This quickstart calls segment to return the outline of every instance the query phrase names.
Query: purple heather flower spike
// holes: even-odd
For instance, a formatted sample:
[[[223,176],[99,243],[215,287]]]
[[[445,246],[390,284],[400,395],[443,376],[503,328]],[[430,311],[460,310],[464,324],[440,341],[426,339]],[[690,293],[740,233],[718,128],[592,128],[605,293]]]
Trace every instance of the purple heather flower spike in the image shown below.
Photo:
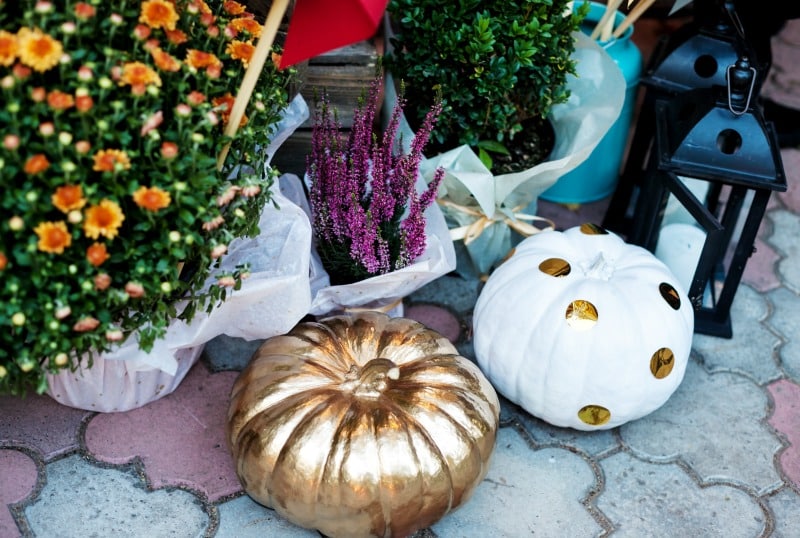
[[[374,136],[373,129],[381,94],[382,77],[378,75],[355,111],[349,137],[344,140],[336,114],[332,115],[327,97],[323,96],[318,105],[312,132],[312,148],[307,160],[307,170],[311,183],[309,198],[312,209],[314,230],[324,261],[338,260],[336,269],[325,265],[329,272],[345,270],[340,260],[348,257],[351,261],[346,279],[359,280],[358,276],[381,274],[404,267],[424,252],[426,245],[424,211],[434,202],[444,171],[438,168],[433,180],[425,192],[418,196],[415,187],[424,150],[442,107],[438,100],[428,113],[420,129],[415,135],[408,154],[396,154],[395,149],[400,147],[397,140],[404,101],[401,97],[393,109],[383,136]],[[407,217],[401,220],[407,209]]]

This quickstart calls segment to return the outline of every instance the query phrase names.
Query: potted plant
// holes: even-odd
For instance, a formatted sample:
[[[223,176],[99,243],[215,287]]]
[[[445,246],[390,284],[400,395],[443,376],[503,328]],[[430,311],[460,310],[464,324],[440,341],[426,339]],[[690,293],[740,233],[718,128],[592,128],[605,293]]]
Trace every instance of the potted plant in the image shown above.
[[[0,88],[2,92],[0,178],[3,217],[0,221],[0,392],[46,391],[48,375],[91,365],[98,357],[131,343],[147,356],[176,319],[188,324],[198,314],[210,312],[232,293],[236,294],[251,271],[245,260],[226,265],[226,252],[241,238],[258,235],[261,212],[273,196],[270,188],[277,173],[266,166],[267,148],[287,105],[293,73],[268,65],[260,75],[259,86],[223,165],[218,167],[215,156],[230,139],[221,134],[261,25],[237,2],[229,0],[138,0],[129,2],[23,0],[0,3]]]
[[[444,4],[431,0],[391,0],[389,4],[389,40],[387,66],[395,80],[401,80],[408,88],[408,122],[412,131],[419,120],[417,100],[438,90],[443,95],[443,117],[432,134],[431,166],[444,166],[447,171],[441,192],[448,221],[468,238],[467,251],[472,267],[459,266],[459,270],[484,274],[507,253],[511,245],[509,221],[532,234],[536,229],[529,225],[538,195],[586,158],[620,112],[625,87],[619,70],[601,49],[578,30],[589,4],[577,2],[574,11],[567,0],[504,0],[488,3],[471,0],[458,0]]]
[[[454,268],[454,255],[442,214],[434,203],[444,170],[436,170],[427,188],[418,173],[424,147],[441,112],[441,101],[437,100],[427,112],[406,153],[400,151],[397,137],[404,101],[402,95],[395,104],[383,135],[374,133],[377,112],[382,98],[383,77],[378,75],[356,108],[350,133],[345,136],[324,95],[319,101],[313,123],[311,152],[308,157],[306,171],[315,248],[325,276],[315,291],[311,313],[319,315],[354,307],[384,307],[398,303],[408,293]]]

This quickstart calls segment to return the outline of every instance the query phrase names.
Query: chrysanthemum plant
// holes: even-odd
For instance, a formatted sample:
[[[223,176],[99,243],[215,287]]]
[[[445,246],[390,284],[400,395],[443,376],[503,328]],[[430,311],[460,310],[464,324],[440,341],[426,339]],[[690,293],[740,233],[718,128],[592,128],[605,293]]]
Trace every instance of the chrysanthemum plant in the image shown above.
[[[416,183],[424,148],[441,110],[441,99],[437,98],[411,142],[409,153],[400,152],[399,127],[404,101],[401,95],[393,110],[382,136],[373,132],[380,100],[382,79],[377,77],[354,112],[353,122],[349,135],[343,134],[335,111],[331,110],[325,95],[318,102],[312,132],[312,149],[307,159],[313,226],[318,252],[333,285],[346,284],[399,269],[410,264],[425,251],[426,241],[424,212],[435,200],[445,170],[438,169],[433,180],[422,194],[417,192]]]
[[[146,352],[176,316],[189,321],[200,308],[210,310],[247,276],[247,266],[217,277],[213,286],[206,282],[232,239],[258,233],[257,222],[276,172],[267,170],[263,151],[286,105],[293,72],[266,66],[224,165],[217,167],[216,157],[230,138],[221,134],[262,25],[241,4],[228,0],[132,0],[112,2],[101,0],[0,0],[0,139],[0,200],[0,393],[46,389],[45,372],[76,367],[82,357],[107,350],[122,340],[135,337]]]

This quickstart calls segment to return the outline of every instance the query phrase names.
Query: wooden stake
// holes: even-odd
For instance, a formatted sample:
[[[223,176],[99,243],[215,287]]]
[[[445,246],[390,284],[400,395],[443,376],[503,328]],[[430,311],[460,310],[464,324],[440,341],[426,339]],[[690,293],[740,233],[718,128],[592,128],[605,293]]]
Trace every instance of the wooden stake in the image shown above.
[[[618,8],[622,2],[622,0],[609,0],[604,13],[591,34],[590,37],[595,40],[599,38],[602,41],[608,41],[612,34],[613,25]]]
[[[267,58],[269,57],[272,46],[281,22],[288,8],[289,0],[273,0],[252,57],[246,71],[232,107],[228,122],[225,127],[224,134],[231,137],[235,135]],[[217,161],[217,170],[221,170],[230,148],[230,142],[222,148]]]
[[[643,15],[645,11],[651,7],[655,0],[643,0],[635,6],[628,14],[621,24],[617,28],[613,33],[613,37],[618,38],[633,24]]]

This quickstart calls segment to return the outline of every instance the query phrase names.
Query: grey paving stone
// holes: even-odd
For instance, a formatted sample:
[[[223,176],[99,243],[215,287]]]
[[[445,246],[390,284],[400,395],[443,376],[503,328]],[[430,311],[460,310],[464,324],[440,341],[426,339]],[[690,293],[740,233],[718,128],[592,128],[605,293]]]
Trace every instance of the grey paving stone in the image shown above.
[[[572,447],[584,452],[592,456],[596,456],[617,448],[620,446],[613,430],[602,430],[587,432],[553,426],[531,415],[520,408],[517,408],[516,418],[536,442],[543,445],[558,445]]]
[[[596,485],[596,477],[591,467],[584,459],[565,449],[555,448],[532,450],[518,432],[512,428],[501,428],[487,477],[467,503],[438,522],[431,528],[438,536],[446,538],[505,537],[539,536],[552,537],[568,536],[572,538],[597,536],[603,528],[595,521],[581,502]]]
[[[782,367],[787,374],[796,380],[800,379],[800,340],[795,338],[800,332],[800,296],[785,288],[779,288],[769,293],[768,297],[773,305],[773,312],[767,323],[778,333],[785,338],[786,342],[779,348],[779,355]]]
[[[295,525],[282,517],[273,510],[267,508],[255,502],[246,495],[218,505],[219,515],[219,526],[215,538],[261,538],[271,536],[285,538],[319,538],[319,532],[302,528]]]
[[[105,537],[109,536],[138,538],[183,537],[202,536],[208,525],[208,517],[198,499],[189,492],[177,489],[146,490],[142,481],[132,470],[98,468],[76,454],[51,463],[46,466],[47,483],[36,500],[23,511],[35,536],[67,538]]]
[[[756,500],[737,488],[725,485],[717,485],[701,488],[676,464],[657,464],[640,461],[626,452],[619,452],[601,462],[605,477],[604,493],[596,500],[597,507],[611,520],[615,527],[614,537],[686,537],[693,536],[734,538],[738,537],[751,538],[761,535],[767,525],[767,517]]]
[[[774,357],[777,348],[780,344],[780,338],[773,334],[761,323],[769,314],[769,305],[764,297],[748,286],[740,284],[731,311],[734,337],[729,339],[697,334],[693,338],[693,350],[700,354],[707,369],[711,371],[732,371],[744,373],[762,384],[778,379],[782,374]]]
[[[776,521],[772,538],[796,538],[800,532],[800,495],[788,488],[785,488],[777,494],[767,499],[767,503],[772,510]]]
[[[683,383],[665,405],[648,416],[620,427],[621,438],[638,456],[655,461],[666,461],[678,458],[684,462],[704,481],[723,480],[745,485],[762,494],[776,489],[783,483],[774,466],[774,456],[783,447],[780,441],[763,421],[767,414],[768,401],[765,391],[741,375],[729,373],[710,374],[690,359]]]
[[[435,303],[446,305],[457,313],[471,312],[477,299],[480,283],[477,279],[465,278],[455,275],[446,275],[437,279],[411,294],[407,299],[412,302]]]
[[[778,273],[784,283],[794,291],[800,294],[800,264],[796,263],[800,255],[800,243],[796,240],[800,234],[800,216],[785,210],[773,210],[768,214],[773,223],[773,235],[766,240],[779,250],[783,258],[778,264]]]
[[[246,366],[257,349],[264,340],[255,340],[249,341],[242,338],[232,337],[225,335],[219,335],[206,343],[203,352],[203,359],[212,372],[231,370],[240,371]]]

